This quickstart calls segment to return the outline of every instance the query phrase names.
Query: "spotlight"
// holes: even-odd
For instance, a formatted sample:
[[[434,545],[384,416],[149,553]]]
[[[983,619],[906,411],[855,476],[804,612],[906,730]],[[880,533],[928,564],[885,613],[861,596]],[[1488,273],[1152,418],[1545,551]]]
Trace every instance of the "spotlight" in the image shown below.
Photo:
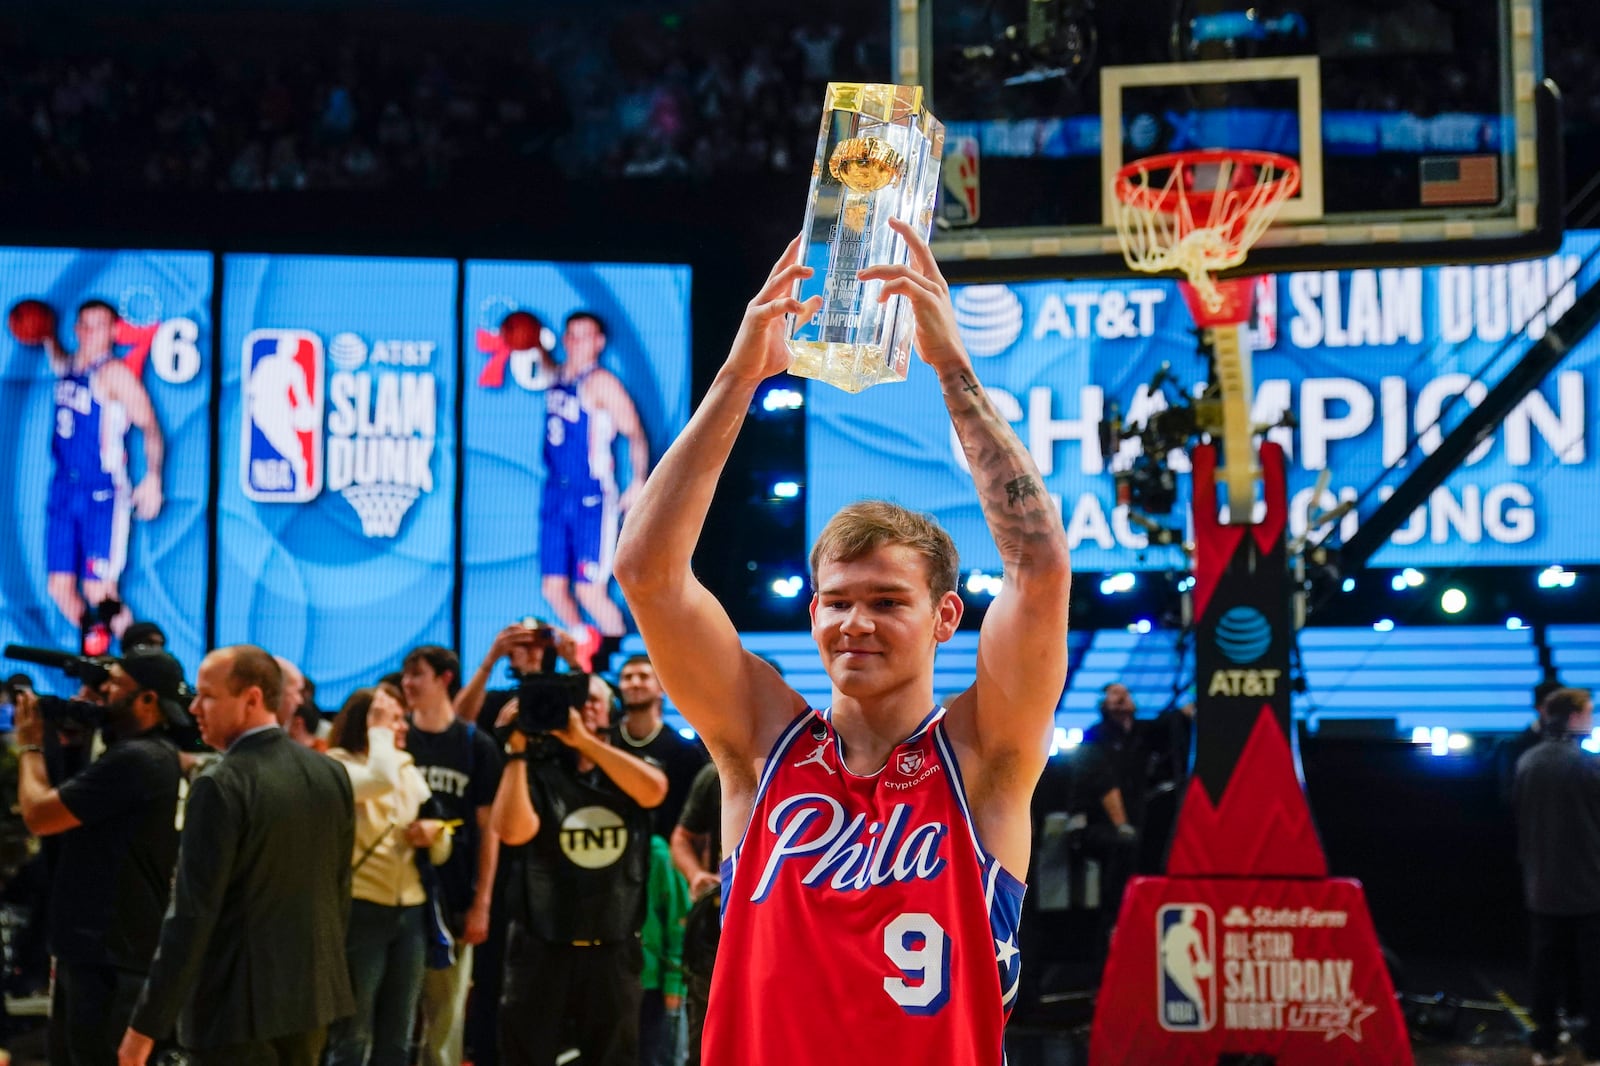
[[[800,489],[799,483],[793,481],[778,481],[772,485],[770,492],[773,499],[792,499],[798,496]]]
[[[1186,592],[1194,588],[1196,583],[1195,577],[1191,576],[1187,576],[1178,583],[1177,588],[1177,592]]]
[[[762,398],[762,407],[765,411],[772,412],[783,410],[799,410],[804,404],[804,396],[800,391],[784,387],[775,387],[767,391]]]
[[[1519,617],[1515,616],[1511,616],[1506,619],[1505,626],[1507,630],[1514,631],[1523,630],[1529,628],[1525,622]]]
[[[695,730],[686,726],[681,728],[677,731],[684,739],[692,741],[696,738],[696,734]]]
[[[1131,591],[1136,586],[1136,576],[1131,572],[1120,572],[1106,576],[1100,583],[1101,594],[1107,596]]]
[[[1574,586],[1577,575],[1573,572],[1565,570],[1560,564],[1553,564],[1540,572],[1537,579],[1537,585],[1541,589],[1570,588]]]
[[[1441,609],[1447,614],[1453,615],[1458,614],[1468,606],[1468,599],[1464,591],[1458,588],[1451,587],[1446,589],[1441,595],[1440,604]]]
[[[1589,737],[1579,743],[1582,749],[1591,753],[1600,753],[1600,728],[1595,728]]]
[[[1373,629],[1377,632],[1384,633],[1392,631],[1395,627],[1395,623],[1390,619],[1385,618],[1377,621],[1373,624]]]
[[[1128,632],[1140,635],[1151,633],[1153,627],[1152,622],[1148,619],[1141,618],[1127,627]]]
[[[967,591],[975,595],[986,595],[992,598],[1000,593],[1002,582],[1002,575],[992,575],[980,570],[974,570],[969,575],[965,583]]]
[[[1428,726],[1415,726],[1412,733],[1412,743],[1420,745],[1426,745],[1430,743],[1430,731]]]
[[[1430,754],[1437,756],[1443,756],[1449,753],[1449,731],[1443,726],[1434,726],[1430,732]]]
[[[1354,577],[1347,577],[1342,581],[1341,588],[1341,592],[1348,593],[1354,591],[1356,584]]]
[[[1052,757],[1063,751],[1069,751],[1074,749],[1082,743],[1083,729],[1075,727],[1069,728],[1056,727],[1053,732],[1049,755]]]
[[[792,575],[786,578],[775,579],[770,586],[773,593],[778,597],[791,599],[797,597],[803,589],[804,583],[803,578],[797,575]]]
[[[1405,577],[1401,574],[1396,573],[1391,579],[1391,587],[1395,592],[1404,592],[1408,587]]]
[[[1467,751],[1472,745],[1471,737],[1466,734],[1460,733],[1449,733],[1447,740],[1447,746],[1450,751],[1457,752]]]
[[[1408,567],[1401,571],[1401,576],[1404,580],[1407,586],[1413,588],[1419,587],[1425,583],[1426,579],[1425,575],[1421,572],[1413,568]]]

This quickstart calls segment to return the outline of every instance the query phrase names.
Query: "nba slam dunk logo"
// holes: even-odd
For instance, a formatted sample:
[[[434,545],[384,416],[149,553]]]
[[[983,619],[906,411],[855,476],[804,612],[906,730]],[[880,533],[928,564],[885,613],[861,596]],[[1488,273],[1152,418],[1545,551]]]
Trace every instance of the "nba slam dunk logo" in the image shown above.
[[[340,493],[358,514],[365,537],[395,537],[406,512],[421,495],[433,492],[432,460],[437,432],[437,382],[430,368],[436,345],[431,341],[378,341],[371,345],[351,331],[334,335],[325,352],[334,372],[327,374],[323,341],[318,334],[302,329],[258,329],[245,337],[241,378],[243,406],[241,487],[247,499],[265,503],[309,503],[325,490]]]
[[[1158,984],[1158,1019],[1163,1029],[1179,1032],[1204,1032],[1214,1027],[1217,1018],[1216,927],[1214,914],[1209,906],[1195,902],[1163,905],[1156,915],[1156,941]]]

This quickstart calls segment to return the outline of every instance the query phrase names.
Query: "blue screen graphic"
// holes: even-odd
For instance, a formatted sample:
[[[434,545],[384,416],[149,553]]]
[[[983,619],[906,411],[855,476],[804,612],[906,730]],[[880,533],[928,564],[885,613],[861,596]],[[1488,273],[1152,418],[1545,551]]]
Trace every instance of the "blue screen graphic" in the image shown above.
[[[6,332],[0,336],[0,422],[7,444],[0,462],[0,507],[8,517],[6,534],[0,538],[0,641],[78,651],[81,633],[68,617],[86,601],[112,595],[128,606],[128,618],[156,621],[167,634],[170,649],[192,674],[204,647],[209,409],[212,377],[212,257],[205,253],[0,248],[0,308],[7,312]],[[46,692],[77,687],[49,669],[7,662],[6,673],[26,669]],[[55,366],[43,340],[48,332],[64,361]]]
[[[232,255],[224,259],[217,620],[218,644],[255,643],[290,659],[319,684],[319,702],[331,710],[347,692],[399,668],[404,651],[420,643],[451,644],[455,498],[456,264],[450,261],[253,255]]]
[[[1447,433],[1583,290],[1600,280],[1600,233],[1571,233],[1560,252],[1549,259],[1506,265],[1281,274],[1265,282],[1254,328],[1255,423],[1269,423],[1290,409],[1299,426],[1272,433],[1288,449],[1292,536],[1303,531],[1318,472],[1332,472],[1326,508],[1380,483],[1391,486]],[[1117,500],[1111,471],[1137,453],[1134,441],[1112,456],[1102,453],[1097,427],[1115,402],[1135,424],[1157,405],[1145,388],[1164,361],[1186,385],[1204,379],[1192,322],[1174,281],[1152,280],[1094,282],[1053,281],[958,287],[953,292],[959,324],[981,382],[1035,459],[1051,493],[1059,497],[1077,569],[1097,571],[1181,567],[1178,548],[1150,548]],[[1524,400],[1371,561],[1378,566],[1527,565],[1600,562],[1600,544],[1588,532],[1599,462],[1590,449],[1587,411],[1600,380],[1600,336],[1590,335]],[[931,370],[915,363],[906,384],[877,387],[855,397],[820,385],[808,393],[808,527],[812,537],[839,506],[882,491],[900,503],[933,513],[954,536],[966,568],[998,569],[999,561]],[[1187,528],[1187,464],[1175,453],[1181,495],[1167,524]],[[1385,495],[1378,490],[1340,528],[1347,538]]]
[[[468,673],[504,625],[530,615],[568,628],[632,629],[609,571],[617,525],[638,484],[687,421],[690,362],[690,269],[682,266],[473,261],[466,265],[463,321],[465,514],[463,520],[462,655]]]

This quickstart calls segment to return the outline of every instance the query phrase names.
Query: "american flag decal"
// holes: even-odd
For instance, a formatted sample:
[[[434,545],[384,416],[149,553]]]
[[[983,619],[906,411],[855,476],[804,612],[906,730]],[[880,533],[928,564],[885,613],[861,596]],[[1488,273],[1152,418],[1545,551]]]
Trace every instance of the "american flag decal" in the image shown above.
[[[1422,158],[1419,165],[1420,203],[1424,206],[1475,205],[1498,203],[1499,198],[1499,158],[1493,155]]]

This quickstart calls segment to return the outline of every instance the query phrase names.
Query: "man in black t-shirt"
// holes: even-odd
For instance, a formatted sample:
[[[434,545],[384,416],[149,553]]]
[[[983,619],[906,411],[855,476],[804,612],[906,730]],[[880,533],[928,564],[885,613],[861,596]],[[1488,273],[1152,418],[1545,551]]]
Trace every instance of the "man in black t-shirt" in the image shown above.
[[[670,840],[692,783],[709,758],[706,750],[697,742],[686,739],[664,723],[662,715],[663,691],[648,657],[635,654],[626,660],[619,674],[619,686],[625,717],[615,730],[613,742],[631,753],[649,758],[661,766],[669,780],[666,800],[654,812],[654,833]]]
[[[649,870],[651,822],[649,809],[658,806],[667,793],[667,778],[658,766],[611,743],[608,728],[612,694],[604,680],[591,676],[584,708],[570,710],[568,728],[532,738],[518,731],[508,740],[509,760],[494,802],[494,830],[517,854],[501,1011],[501,1060],[508,1066],[548,1066],[574,1042],[587,1066],[637,1066],[643,956],[640,940]]]
[[[16,729],[19,758],[18,803],[28,828],[39,836],[61,836],[51,886],[48,935],[56,973],[51,1014],[52,1042],[69,1066],[100,1066],[114,1062],[156,949],[178,851],[177,811],[181,771],[177,749],[162,734],[163,725],[187,726],[181,665],[164,651],[141,647],[111,666],[105,684],[107,749],[103,757],[51,788],[43,753],[44,725],[32,692],[18,699]]]
[[[686,919],[683,956],[686,989],[684,999],[688,1040],[686,1066],[699,1066],[701,1038],[720,933],[720,901],[722,845],[720,776],[714,763],[708,762],[694,778],[670,842],[674,865],[688,883],[693,904]]]
[[[446,917],[457,940],[455,964],[447,969],[426,971],[420,1007],[424,1029],[420,1052],[422,1066],[458,1066],[463,1060],[465,1009],[473,971],[474,946],[482,943],[488,934],[499,843],[489,827],[490,811],[500,774],[500,751],[487,731],[455,717],[451,700],[458,685],[459,661],[454,652],[433,644],[414,648],[404,659],[402,685],[411,713],[406,747],[428,784],[445,820],[459,820],[450,859],[438,870]]]
[[[579,669],[574,639],[553,624],[531,616],[506,626],[499,632],[476,670],[453,698],[454,713],[462,722],[472,722],[498,737],[504,737],[512,726],[501,722],[502,712],[514,715],[518,687],[488,688],[496,664],[504,660],[514,687],[524,675],[556,670],[560,659],[571,669]],[[488,937],[474,948],[473,994],[469,1002],[464,1035],[475,1066],[498,1066],[498,1005],[503,964],[506,919],[503,892],[498,886],[494,889]]]

